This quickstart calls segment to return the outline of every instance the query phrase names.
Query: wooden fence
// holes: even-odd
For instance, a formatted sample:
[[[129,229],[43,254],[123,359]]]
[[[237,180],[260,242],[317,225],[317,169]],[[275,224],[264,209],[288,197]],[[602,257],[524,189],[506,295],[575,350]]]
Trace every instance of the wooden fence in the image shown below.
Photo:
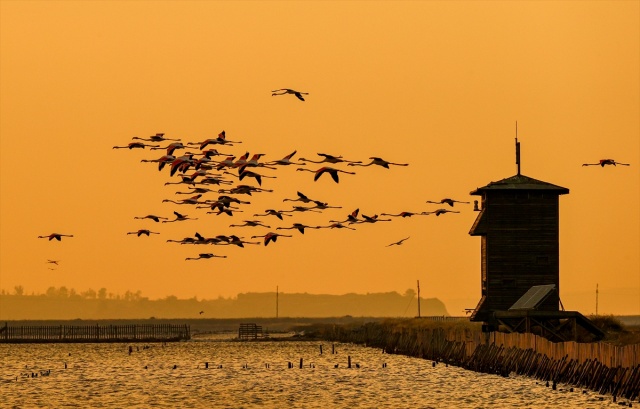
[[[54,326],[19,326],[13,327],[5,323],[4,327],[0,327],[0,343],[43,343],[66,342],[141,342],[164,341],[178,341],[190,339],[190,329],[188,325],[161,324],[123,325],[104,325],[70,326],[66,325]]]
[[[352,342],[382,348],[384,352],[419,357],[463,367],[471,370],[508,376],[512,372],[542,380],[553,384],[564,383],[596,391],[600,393],[633,400],[640,398],[640,344],[619,347],[601,342],[595,343],[580,343],[572,342],[554,343],[532,333],[484,333],[467,328],[426,328],[385,326],[379,323],[369,323],[359,327],[351,328],[336,326],[327,327],[318,334],[321,338],[343,342]]]
[[[254,323],[241,323],[239,327],[238,338],[241,340],[246,340],[262,338],[263,336],[262,326],[260,326]]]

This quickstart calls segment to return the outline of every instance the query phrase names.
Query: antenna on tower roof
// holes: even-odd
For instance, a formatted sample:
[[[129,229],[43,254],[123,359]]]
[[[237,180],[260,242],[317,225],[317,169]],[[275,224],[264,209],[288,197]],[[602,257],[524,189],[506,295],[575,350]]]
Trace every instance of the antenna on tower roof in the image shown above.
[[[520,144],[518,140],[517,133],[517,120],[516,122],[516,126],[515,141],[516,155],[517,175],[519,175],[521,174],[520,169]]]

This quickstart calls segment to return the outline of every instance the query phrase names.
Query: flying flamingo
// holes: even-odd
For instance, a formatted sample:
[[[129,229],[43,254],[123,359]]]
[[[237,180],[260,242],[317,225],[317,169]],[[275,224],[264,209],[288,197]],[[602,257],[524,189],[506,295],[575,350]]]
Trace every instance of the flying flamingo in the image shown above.
[[[215,255],[212,253],[200,253],[198,258],[192,258],[188,257],[184,259],[187,260],[191,260],[208,259],[216,257],[221,258],[225,258],[228,256],[221,256]]]
[[[389,247],[395,245],[402,245],[404,241],[408,240],[411,237],[406,237],[408,238],[404,238],[396,242],[390,244],[384,247]]]
[[[259,226],[267,228],[270,228],[270,226],[265,225],[258,221],[254,220],[244,220],[244,224],[239,225],[233,224],[232,224],[228,227],[255,227]]]
[[[617,162],[613,159],[602,159],[597,163],[586,163],[581,166],[595,166],[599,165],[599,166],[603,167],[606,165],[611,165],[615,166],[617,165],[630,166],[630,164],[628,164]]]
[[[231,141],[226,139],[226,133],[224,130],[219,133],[217,138],[216,139],[216,143],[221,145],[237,143],[243,143],[240,141]]]
[[[355,230],[357,229],[347,226],[346,226],[339,222],[336,222],[332,224],[327,226],[318,226],[318,228],[336,228],[341,229],[343,228],[348,229]]]
[[[391,221],[391,219],[379,219],[377,214],[373,216],[369,216],[362,214],[363,220],[360,221],[360,223],[372,223],[384,221]]]
[[[164,199],[163,202],[169,202],[180,205],[185,204],[200,204],[203,202],[198,202],[198,200],[202,195],[203,194],[198,194],[189,198],[178,201],[175,201],[171,199]]]
[[[292,162],[291,159],[297,152],[297,150],[294,150],[293,152],[288,155],[287,155],[281,159],[265,163],[268,165],[282,165],[284,166],[293,164],[300,165],[306,165],[306,163],[298,162]]]
[[[397,214],[395,214],[381,213],[382,216],[400,217],[404,218],[409,217],[416,215],[427,215],[429,214],[424,212],[420,213],[417,213],[405,211],[402,212]]]
[[[459,211],[455,211],[446,209],[438,209],[432,212],[423,212],[424,214],[433,213],[437,216],[447,213],[460,213]]]
[[[278,178],[275,176],[267,176],[256,173],[252,171],[244,170],[239,175],[239,180],[241,180],[245,177],[251,177],[255,178],[259,185],[261,186],[262,178]]]
[[[277,241],[278,237],[292,237],[291,235],[287,235],[271,232],[268,233],[264,235],[262,235],[251,236],[251,238],[265,237],[264,238],[264,245],[266,246],[270,243],[268,242],[273,242],[275,243]]]
[[[336,156],[328,154],[320,153],[316,154],[324,158],[323,159],[319,161],[315,161],[303,158],[300,158],[301,161],[305,161],[313,163],[332,163],[330,164],[342,163],[344,162],[349,164],[352,163],[361,163],[359,162],[349,161],[342,158],[342,156]]]
[[[309,198],[304,194],[298,191],[297,194],[298,198],[294,199],[289,199],[287,198],[283,199],[283,202],[288,201],[300,201],[304,203],[309,203],[313,200]]]
[[[136,219],[150,219],[154,221],[154,222],[158,222],[161,220],[168,220],[168,218],[158,216],[150,214],[149,215],[143,216],[137,216],[133,218]]]
[[[173,142],[165,147],[156,146],[158,147],[152,147],[151,150],[166,149],[168,155],[172,155],[176,149],[186,149],[186,147],[183,143],[178,141],[179,142]]]
[[[389,165],[403,166],[407,166],[410,164],[406,163],[395,163],[387,161],[379,157],[371,157],[369,158],[373,160],[370,163],[366,164],[362,164],[362,162],[352,162],[347,164],[350,166],[363,166],[363,167],[367,166],[376,165],[389,169]]]
[[[240,247],[244,247],[244,244],[255,244],[259,246],[260,242],[251,242],[242,240],[242,239],[235,235],[232,235],[227,237],[229,238],[228,244],[233,245],[239,246]]]
[[[152,145],[139,142],[132,142],[125,146],[114,146],[113,149],[119,149],[126,148],[131,150],[132,149],[138,148],[143,149],[146,147],[151,147],[149,148],[153,149],[158,147],[158,145]]]
[[[272,96],[276,96],[288,94],[292,94],[296,96],[299,100],[304,101],[306,101],[305,100],[302,95],[308,95],[308,92],[301,92],[291,89],[286,88],[282,89],[272,90]]]
[[[320,213],[322,211],[317,210],[313,210],[316,208],[314,207],[295,206],[290,210],[282,210],[281,212],[285,213],[300,212],[305,212],[307,211],[312,212],[316,212]]]
[[[218,162],[218,163],[215,168],[217,170],[221,170],[226,167],[230,168],[234,166],[234,162],[235,156],[228,156],[222,161]]]
[[[47,263],[48,264],[52,264],[59,265],[58,262],[59,264],[59,260],[47,260],[46,264]]]
[[[261,157],[265,155],[266,154],[255,154],[250,158],[252,159],[247,160],[246,163],[239,168],[239,173],[242,173],[245,169],[247,167],[264,167],[270,169],[274,169],[276,168],[266,165],[268,164],[258,162]]]
[[[318,209],[322,210],[332,208],[336,208],[338,209],[343,207],[339,206],[330,206],[328,203],[315,200],[312,201],[315,203],[315,206],[310,209]]]
[[[218,192],[211,189],[199,187],[193,187],[191,191],[189,192],[181,192],[179,191],[174,193],[177,194],[192,194],[190,195],[197,194],[202,194],[210,192]]]
[[[317,229],[320,227],[314,226],[310,226],[299,223],[292,223],[294,224],[290,227],[277,227],[276,230],[282,229],[283,230],[287,230],[296,229],[302,234],[306,233],[303,231],[307,228],[312,229]]]
[[[342,221],[330,220],[331,223],[343,223],[348,222],[351,224],[358,223],[362,221],[357,218],[359,213],[359,208],[357,208],[346,217],[348,218]]]
[[[133,232],[129,232],[126,234],[134,234],[138,236],[139,238],[141,235],[145,235],[149,238],[150,234],[161,234],[157,232],[153,232],[147,229],[140,229],[140,230]]]
[[[51,234],[43,236],[38,236],[38,238],[47,238],[50,242],[52,239],[56,239],[57,241],[61,241],[62,237],[74,237],[73,235],[69,235],[56,233],[51,233]]]
[[[271,215],[277,217],[278,219],[283,220],[283,216],[291,216],[293,215],[283,213],[282,211],[278,211],[273,209],[267,209],[264,214],[254,214],[254,217],[262,217]]]
[[[223,193],[221,192],[232,194],[246,194],[251,196],[253,192],[273,192],[273,190],[268,189],[264,189],[248,185],[239,185],[230,189],[220,189],[219,192]]]
[[[355,175],[355,172],[350,172],[334,168],[328,167],[323,167],[315,171],[309,169],[303,168],[297,168],[296,171],[306,171],[310,172],[315,173],[314,177],[314,181],[317,181],[322,175],[326,173],[330,174],[333,180],[337,183],[339,183],[339,172],[349,174]]]
[[[158,171],[162,170],[166,164],[170,164],[177,158],[173,155],[164,155],[158,159],[154,159],[150,160],[146,159],[141,160],[141,162],[149,162],[158,163]]]
[[[175,141],[179,141],[179,139],[169,139],[164,137],[164,133],[155,133],[157,134],[151,136],[148,138],[133,137],[132,139],[153,142]]]
[[[162,223],[175,222],[179,221],[192,220],[199,220],[196,218],[191,218],[186,215],[181,214],[175,211],[173,213],[175,214],[176,218],[172,220],[163,220]]]
[[[444,198],[439,201],[426,201],[426,203],[445,204],[445,203],[452,207],[453,207],[455,203],[471,204],[469,203],[471,202],[461,201],[460,201],[448,198]]]

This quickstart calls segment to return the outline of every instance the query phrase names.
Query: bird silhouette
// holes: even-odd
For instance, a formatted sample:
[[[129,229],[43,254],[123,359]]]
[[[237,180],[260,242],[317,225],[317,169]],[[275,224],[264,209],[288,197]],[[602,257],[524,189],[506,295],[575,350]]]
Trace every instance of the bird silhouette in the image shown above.
[[[151,136],[147,138],[134,137],[131,139],[138,140],[139,140],[151,142],[155,142],[174,141],[179,141],[179,139],[169,139],[164,137],[164,133],[155,133],[157,134]]]
[[[423,212],[423,214],[433,213],[434,214],[437,216],[447,213],[460,213],[459,211],[455,211],[441,208],[431,212]]]
[[[630,166],[630,164],[622,163],[614,161],[616,160],[610,159],[602,159],[597,163],[586,163],[581,166],[599,166],[603,167],[606,165],[612,165],[614,166],[619,165],[626,166]]]
[[[321,153],[317,153],[317,155],[322,157],[324,159],[322,159],[318,161],[310,160],[311,159],[300,158],[301,161],[304,161],[318,164],[321,163],[332,163],[330,164],[345,163],[349,164],[356,163],[360,163],[356,161],[351,161],[344,159],[341,155],[339,156]]]
[[[399,217],[405,218],[414,216],[415,215],[428,215],[428,213],[422,212],[423,213],[418,213],[406,211],[404,211],[397,214],[381,213],[380,215],[384,216]]]
[[[308,203],[312,202],[312,199],[309,198],[304,194],[298,191],[297,194],[298,197],[294,199],[290,199],[288,198],[283,199],[283,202],[288,201],[299,201],[304,203]]]
[[[225,258],[228,256],[223,256],[215,255],[212,253],[200,253],[198,257],[193,258],[189,257],[185,258],[185,260],[191,260],[208,259],[217,257],[220,258]]]
[[[310,229],[317,229],[320,227],[314,226],[310,226],[299,223],[293,223],[293,225],[289,227],[277,227],[276,230],[281,230],[279,229],[286,230],[295,229],[299,231],[301,234],[305,234],[305,229],[309,228]]]
[[[453,207],[455,203],[470,204],[470,202],[462,201],[460,201],[448,198],[444,198],[439,201],[426,201],[426,203],[445,204],[445,203],[452,207]]]
[[[48,264],[52,264],[59,265],[58,262],[59,264],[59,260],[47,260],[46,264],[47,263]]]
[[[140,142],[132,142],[125,146],[114,146],[113,149],[121,149],[126,148],[131,150],[132,149],[137,149],[135,148],[143,149],[146,147],[151,147],[149,148],[153,149],[158,147],[158,145],[151,145]]]
[[[406,163],[395,163],[387,161],[379,157],[370,157],[370,159],[372,159],[370,163],[366,164],[361,164],[363,163],[359,161],[357,162],[351,162],[347,164],[350,166],[360,166],[364,167],[374,165],[376,165],[389,169],[389,165],[402,166],[407,166],[410,164]]]
[[[349,214],[348,214],[346,219],[342,221],[332,220],[328,221],[331,223],[345,223],[347,222],[351,224],[358,223],[361,221],[358,217],[359,212],[359,208],[357,208]]]
[[[277,217],[278,219],[283,220],[283,216],[287,216],[291,217],[293,215],[288,214],[285,214],[281,211],[276,210],[272,209],[267,209],[264,214],[254,214],[255,217],[262,217],[271,215]]]
[[[265,163],[267,164],[265,165],[281,165],[285,166],[294,164],[299,165],[306,165],[306,163],[300,162],[292,162],[291,159],[297,152],[297,150],[294,150],[293,152],[288,155],[287,155],[281,159]]]
[[[270,243],[268,242],[273,242],[275,243],[277,241],[278,237],[292,237],[291,235],[287,235],[271,232],[268,233],[264,235],[262,235],[251,236],[251,238],[265,237],[264,238],[264,245],[266,246]]]
[[[138,236],[139,237],[142,235],[150,236],[150,234],[161,234],[157,232],[153,232],[147,229],[140,229],[134,232],[129,232],[126,234],[134,234]]]
[[[277,96],[281,95],[292,94],[296,96],[299,100],[304,101],[305,101],[304,97],[301,95],[308,95],[308,92],[300,92],[292,89],[284,88],[282,89],[272,90],[272,96]]]
[[[169,220],[162,220],[162,223],[166,223],[173,222],[189,220],[199,220],[196,218],[191,218],[186,215],[181,214],[175,211],[173,212],[176,217],[175,219]]]
[[[260,222],[261,221],[251,220],[244,220],[244,224],[232,224],[228,227],[256,227],[260,226],[261,227],[270,228],[270,226],[265,225]]]
[[[160,222],[160,220],[168,220],[168,218],[158,216],[150,214],[149,215],[143,216],[137,216],[133,218],[136,219],[150,219],[154,221],[155,222]]]
[[[56,233],[50,233],[52,234],[42,236],[38,236],[38,238],[46,238],[50,241],[54,239],[58,241],[61,241],[62,237],[74,237],[73,235],[69,235]]]
[[[339,222],[335,222],[331,224],[326,226],[318,226],[318,228],[322,228],[341,229],[346,229],[355,230],[357,229],[347,226],[346,226]]]
[[[402,245],[404,241],[408,240],[411,237],[408,237],[392,243],[384,247],[389,247],[395,245]]]
[[[339,183],[339,173],[343,173],[355,175],[355,172],[350,172],[334,168],[328,167],[323,167],[315,171],[310,169],[302,168],[297,168],[296,171],[306,171],[314,173],[314,181],[317,181],[322,175],[326,173],[330,174],[335,183]]]

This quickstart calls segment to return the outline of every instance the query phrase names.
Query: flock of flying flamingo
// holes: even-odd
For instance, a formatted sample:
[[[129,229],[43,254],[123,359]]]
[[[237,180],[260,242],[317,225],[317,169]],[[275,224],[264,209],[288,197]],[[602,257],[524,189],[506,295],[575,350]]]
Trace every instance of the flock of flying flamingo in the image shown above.
[[[140,162],[157,163],[157,172],[167,172],[169,180],[164,185],[180,185],[189,191],[176,190],[175,195],[189,195],[183,199],[164,199],[162,203],[170,203],[174,206],[208,209],[207,214],[233,216],[244,211],[251,202],[240,198],[251,194],[274,191],[261,186],[269,179],[278,177],[270,173],[284,166],[295,166],[297,171],[313,173],[313,181],[330,177],[335,183],[339,183],[341,175],[356,175],[356,171],[349,171],[339,167],[343,165],[349,168],[376,166],[389,170],[392,166],[407,167],[409,163],[396,163],[377,157],[370,157],[367,163],[357,160],[348,160],[339,155],[317,153],[318,159],[301,158],[294,160],[297,149],[280,159],[261,161],[266,154],[256,153],[252,155],[246,150],[240,155],[218,151],[230,151],[243,141],[228,140],[224,130],[215,138],[209,138],[199,142],[184,142],[179,139],[167,139],[164,133],[157,133],[146,138],[134,137],[127,145],[113,146],[113,149],[146,149],[163,151],[163,155],[154,159],[144,159]],[[321,200],[311,199],[299,190],[294,198],[283,198],[282,202],[300,202],[287,209],[266,209],[260,213],[253,213],[254,219],[246,219],[239,223],[230,223],[229,228],[258,228],[267,229],[267,233],[251,235],[249,240],[238,234],[205,237],[197,232],[193,236],[180,239],[166,239],[167,242],[187,244],[233,245],[243,248],[247,245],[254,245],[276,243],[279,238],[293,238],[292,234],[279,234],[276,230],[295,230],[304,235],[306,229],[343,229],[354,230],[358,224],[385,222],[391,222],[392,218],[435,215],[439,216],[449,213],[461,213],[453,209],[456,204],[470,204],[470,202],[448,198],[424,201],[429,204],[446,205],[450,208],[440,207],[432,211],[389,213],[384,212],[372,215],[361,214],[358,207],[341,220],[330,219],[326,225],[312,226],[297,222],[275,228],[255,218],[273,217],[282,222],[300,212],[312,212],[321,213],[328,209],[342,209]],[[201,219],[173,209],[173,218],[151,214],[133,217],[133,219],[148,219],[156,223],[172,223]],[[303,102],[305,93],[290,89],[272,90],[272,96],[293,95]],[[228,257],[210,252],[202,252],[196,257],[187,257],[186,261]],[[610,159],[603,159],[596,163],[586,163],[581,166],[630,165]],[[125,233],[138,237],[162,234],[148,229],[139,229]],[[59,241],[63,238],[75,236],[69,234],[51,233],[37,237]],[[411,237],[405,237],[384,247],[400,246]],[[47,264],[58,265],[59,260],[47,260]],[[310,168],[311,164],[322,165],[316,169]]]

